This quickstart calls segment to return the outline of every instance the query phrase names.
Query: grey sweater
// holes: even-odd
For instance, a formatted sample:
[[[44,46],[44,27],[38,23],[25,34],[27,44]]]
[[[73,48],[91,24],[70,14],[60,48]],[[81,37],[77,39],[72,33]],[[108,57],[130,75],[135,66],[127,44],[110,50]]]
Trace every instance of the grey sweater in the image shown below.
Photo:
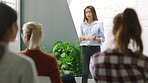
[[[5,51],[5,52],[3,56],[0,60],[0,83],[37,83],[37,75],[34,63],[31,59],[25,56],[21,56],[11,52],[9,50],[7,47],[7,45]]]

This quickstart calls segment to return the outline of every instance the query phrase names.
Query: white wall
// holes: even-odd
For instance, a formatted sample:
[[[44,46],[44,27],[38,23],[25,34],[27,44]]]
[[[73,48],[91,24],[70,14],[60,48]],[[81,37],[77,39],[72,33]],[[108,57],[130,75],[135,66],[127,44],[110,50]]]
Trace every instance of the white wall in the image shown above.
[[[88,5],[93,5],[95,8],[99,19],[101,19],[104,23],[105,37],[106,39],[103,45],[102,46],[102,51],[103,51],[107,48],[113,45],[109,42],[111,42],[112,34],[112,22],[113,18],[117,13],[125,11],[123,10],[128,7],[133,8],[137,11],[142,27],[143,31],[142,37],[144,45],[144,54],[148,55],[148,37],[146,37],[148,34],[148,0],[66,0],[69,2],[69,6],[71,13],[75,26],[77,32],[78,34],[80,27],[81,22],[82,24],[83,18],[83,12],[84,8]]]

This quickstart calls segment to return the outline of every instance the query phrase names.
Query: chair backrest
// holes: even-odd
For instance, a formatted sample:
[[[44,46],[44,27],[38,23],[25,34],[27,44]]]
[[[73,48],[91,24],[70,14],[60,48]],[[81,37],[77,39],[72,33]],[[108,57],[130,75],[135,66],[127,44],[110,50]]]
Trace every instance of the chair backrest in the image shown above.
[[[48,76],[38,76],[38,82],[41,83],[51,83],[50,77]]]

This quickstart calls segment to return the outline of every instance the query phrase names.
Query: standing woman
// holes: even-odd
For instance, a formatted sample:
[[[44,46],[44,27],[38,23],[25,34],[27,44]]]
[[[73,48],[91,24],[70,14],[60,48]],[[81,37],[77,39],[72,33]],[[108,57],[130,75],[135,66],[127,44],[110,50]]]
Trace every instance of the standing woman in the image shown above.
[[[0,83],[37,83],[37,76],[34,63],[33,62],[31,59],[25,56],[19,56],[19,55],[14,53],[10,51],[8,47],[9,43],[9,42],[13,42],[15,40],[18,29],[17,20],[17,15],[16,11],[12,9],[12,8],[5,4],[0,2]]]
[[[104,27],[102,22],[100,21],[98,21],[98,20],[95,9],[93,6],[90,5],[88,6],[84,9],[84,19],[82,24],[81,24],[79,37],[80,43],[81,41],[80,46],[83,48],[81,49],[82,55],[82,74],[83,72],[82,77],[82,83],[87,83],[87,81],[89,73],[89,68],[90,58],[94,53],[102,51],[101,50],[100,45],[105,41],[104,32]]]

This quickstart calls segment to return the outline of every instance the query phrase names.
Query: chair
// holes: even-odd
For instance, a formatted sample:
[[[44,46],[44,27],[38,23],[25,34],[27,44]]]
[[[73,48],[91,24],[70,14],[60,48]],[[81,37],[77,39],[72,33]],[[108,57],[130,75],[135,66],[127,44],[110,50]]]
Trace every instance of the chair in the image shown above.
[[[38,76],[38,82],[41,83],[51,83],[50,77],[46,76]]]

